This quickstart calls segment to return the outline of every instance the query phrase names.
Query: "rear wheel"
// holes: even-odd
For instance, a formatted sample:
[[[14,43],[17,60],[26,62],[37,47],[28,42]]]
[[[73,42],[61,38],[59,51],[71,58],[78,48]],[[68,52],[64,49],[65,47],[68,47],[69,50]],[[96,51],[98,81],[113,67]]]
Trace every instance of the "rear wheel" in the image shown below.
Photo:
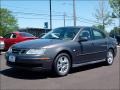
[[[106,64],[108,65],[112,65],[113,61],[114,61],[114,57],[113,50],[111,48],[109,51],[108,49],[106,60]]]
[[[54,63],[54,69],[55,73],[59,76],[64,76],[68,74],[71,66],[70,60],[71,62],[71,60],[68,54],[64,53],[62,53],[58,55],[57,56]]]

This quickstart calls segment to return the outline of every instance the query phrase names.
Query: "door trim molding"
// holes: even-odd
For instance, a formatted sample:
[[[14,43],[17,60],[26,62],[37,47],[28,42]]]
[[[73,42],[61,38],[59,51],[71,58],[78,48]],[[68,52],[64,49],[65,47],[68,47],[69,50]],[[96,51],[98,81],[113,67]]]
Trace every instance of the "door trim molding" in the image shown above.
[[[98,60],[89,62],[77,64],[73,64],[72,67],[76,67],[86,65],[98,63],[106,61],[105,59],[101,59],[103,60]]]
[[[95,54],[100,53],[107,52],[107,50],[102,51],[94,52],[90,53],[80,54],[77,56],[84,55]]]

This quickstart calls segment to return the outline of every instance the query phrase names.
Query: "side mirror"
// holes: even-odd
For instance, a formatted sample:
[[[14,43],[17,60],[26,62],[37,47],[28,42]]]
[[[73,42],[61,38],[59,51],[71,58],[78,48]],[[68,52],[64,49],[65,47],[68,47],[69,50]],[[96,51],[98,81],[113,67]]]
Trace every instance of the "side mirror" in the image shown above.
[[[88,41],[88,37],[80,37],[78,41],[80,42],[87,41]]]

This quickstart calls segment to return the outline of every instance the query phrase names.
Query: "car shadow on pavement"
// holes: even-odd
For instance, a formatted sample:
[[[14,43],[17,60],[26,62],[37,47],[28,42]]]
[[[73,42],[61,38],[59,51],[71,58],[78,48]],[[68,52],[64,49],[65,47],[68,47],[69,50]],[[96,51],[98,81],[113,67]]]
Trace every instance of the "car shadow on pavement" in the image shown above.
[[[34,71],[30,71],[22,70],[12,68],[8,68],[10,69],[7,69],[0,71],[0,75],[1,74],[5,76],[19,79],[23,79],[32,80],[40,79],[55,78],[61,78],[57,76],[56,75],[49,71],[38,71],[40,72],[36,71],[38,72]],[[70,73],[68,74],[79,73],[83,71],[91,70],[92,69],[96,69],[100,67],[105,66],[104,63],[98,63],[100,64],[95,64],[82,66],[75,68],[71,69]]]
[[[24,79],[33,80],[40,79],[44,79],[48,78],[51,74],[49,73],[51,72],[45,71],[47,72],[40,71],[42,72],[38,71],[40,72],[36,71],[30,71],[17,69],[13,68],[8,68],[10,69],[7,69],[0,71],[0,75],[1,74],[5,76],[19,79]],[[52,77],[53,76],[51,76],[51,77]]]
[[[74,68],[73,67],[69,74],[80,72],[89,70],[94,69],[100,68],[101,67],[106,66],[104,62],[99,63],[95,64],[86,65]]]

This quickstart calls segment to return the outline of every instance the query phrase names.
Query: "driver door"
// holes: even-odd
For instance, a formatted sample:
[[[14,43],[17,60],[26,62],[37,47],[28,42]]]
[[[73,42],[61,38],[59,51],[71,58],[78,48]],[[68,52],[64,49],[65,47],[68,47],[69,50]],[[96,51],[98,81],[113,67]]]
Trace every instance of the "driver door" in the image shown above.
[[[94,54],[93,54],[96,47],[94,47],[93,43],[92,36],[90,28],[85,28],[82,30],[81,31],[79,35],[79,40],[82,38],[87,38],[87,40],[85,41],[80,41],[79,44],[80,49],[79,58],[79,63],[83,63],[92,61],[96,58],[94,58]]]

